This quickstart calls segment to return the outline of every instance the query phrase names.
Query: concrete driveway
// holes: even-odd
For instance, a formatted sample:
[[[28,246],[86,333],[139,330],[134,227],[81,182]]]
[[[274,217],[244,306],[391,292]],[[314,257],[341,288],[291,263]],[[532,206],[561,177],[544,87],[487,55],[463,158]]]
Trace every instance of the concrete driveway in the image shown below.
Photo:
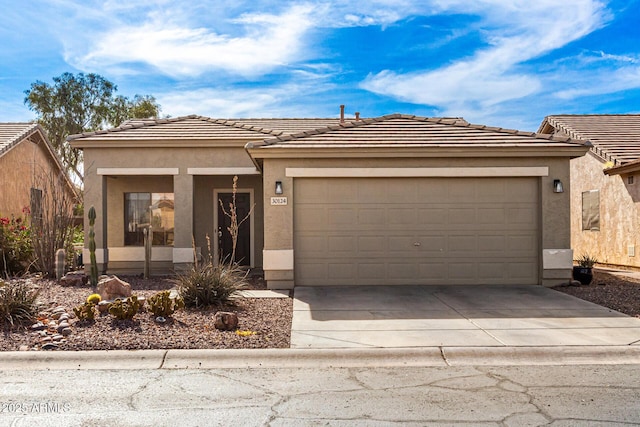
[[[583,346],[640,345],[640,320],[541,286],[351,286],[347,287],[297,287],[294,291],[294,298],[291,348],[345,348],[440,347]]]

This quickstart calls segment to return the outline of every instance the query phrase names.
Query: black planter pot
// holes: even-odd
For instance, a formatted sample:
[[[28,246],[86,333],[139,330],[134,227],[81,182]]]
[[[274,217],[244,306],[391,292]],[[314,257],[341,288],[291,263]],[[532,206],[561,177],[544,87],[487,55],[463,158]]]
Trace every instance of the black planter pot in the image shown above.
[[[587,267],[573,266],[573,278],[581,283],[581,284],[586,285],[590,284],[593,278],[592,268]]]

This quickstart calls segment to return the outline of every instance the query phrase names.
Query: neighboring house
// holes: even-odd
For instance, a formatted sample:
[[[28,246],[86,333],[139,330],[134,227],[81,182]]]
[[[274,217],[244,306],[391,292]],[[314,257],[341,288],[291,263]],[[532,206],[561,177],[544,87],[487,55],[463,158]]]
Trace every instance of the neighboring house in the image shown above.
[[[96,207],[96,256],[101,270],[112,272],[141,272],[143,259],[142,229],[151,222],[154,232],[153,269],[158,272],[181,268],[193,261],[192,237],[200,251],[206,252],[206,235],[211,236],[213,255],[217,260],[230,254],[228,233],[218,201],[228,202],[234,174],[238,176],[239,217],[253,209],[240,234],[236,258],[249,267],[263,268],[269,288],[317,285],[440,284],[555,284],[570,279],[571,261],[568,193],[554,193],[554,179],[569,185],[569,159],[584,155],[589,148],[571,139],[472,125],[461,119],[437,119],[394,114],[372,119],[254,119],[220,120],[194,116],[148,121],[132,121],[116,129],[71,136],[71,146],[84,150],[85,172],[85,206]]]
[[[571,244],[577,257],[588,254],[598,259],[600,263],[613,266],[640,267],[640,252],[636,254],[636,249],[640,250],[640,169],[640,115],[556,115],[545,117],[538,132],[589,141],[592,146],[587,155],[571,161]]]
[[[67,177],[61,163],[50,144],[42,127],[36,123],[0,123],[0,216],[22,216],[25,208],[29,208],[33,211],[35,206],[37,207],[42,196],[43,184],[47,184],[51,177],[59,177],[69,195],[75,200],[77,196],[71,182]],[[42,181],[46,177],[47,182]]]

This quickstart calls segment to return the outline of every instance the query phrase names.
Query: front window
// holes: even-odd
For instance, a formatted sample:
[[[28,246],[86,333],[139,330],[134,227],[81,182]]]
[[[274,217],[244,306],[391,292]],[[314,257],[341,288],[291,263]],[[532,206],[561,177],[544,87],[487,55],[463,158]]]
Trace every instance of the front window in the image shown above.
[[[143,230],[151,225],[152,235],[152,244],[158,246],[173,246],[174,236],[174,193],[125,193],[125,246],[144,246],[144,234]]]

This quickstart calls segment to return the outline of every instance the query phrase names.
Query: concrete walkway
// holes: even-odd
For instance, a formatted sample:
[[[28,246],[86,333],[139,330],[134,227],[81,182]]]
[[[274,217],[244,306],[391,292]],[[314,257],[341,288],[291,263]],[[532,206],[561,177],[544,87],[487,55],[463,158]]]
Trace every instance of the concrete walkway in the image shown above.
[[[294,308],[291,343],[293,349],[445,347],[543,347],[566,346],[629,346],[640,347],[640,320],[550,289],[539,286],[353,286],[349,287],[299,287],[294,290]]]

